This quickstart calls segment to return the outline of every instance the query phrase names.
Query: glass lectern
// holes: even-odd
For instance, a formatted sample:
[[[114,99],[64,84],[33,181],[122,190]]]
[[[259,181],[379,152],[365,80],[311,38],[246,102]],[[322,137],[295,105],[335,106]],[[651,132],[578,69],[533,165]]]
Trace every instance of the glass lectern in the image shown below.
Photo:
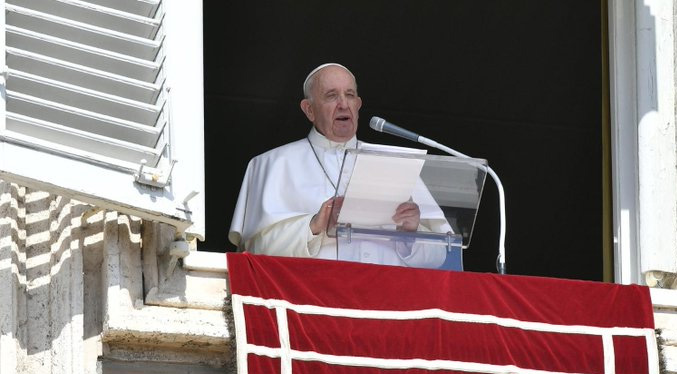
[[[338,259],[366,248],[376,251],[386,247],[396,251],[409,266],[455,270],[463,270],[463,250],[469,247],[487,172],[487,161],[482,159],[427,155],[423,150],[395,147],[378,149],[358,149],[346,150],[327,233],[331,237],[336,238]],[[420,214],[418,226],[405,229],[393,220],[397,207],[406,202],[416,203]]]

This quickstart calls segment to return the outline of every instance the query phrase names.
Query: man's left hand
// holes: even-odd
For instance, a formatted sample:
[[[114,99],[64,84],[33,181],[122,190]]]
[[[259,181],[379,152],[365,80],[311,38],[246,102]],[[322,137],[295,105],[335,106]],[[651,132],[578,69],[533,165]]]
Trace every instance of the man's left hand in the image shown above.
[[[407,231],[416,231],[418,228],[420,220],[420,210],[417,204],[411,201],[409,201],[399,205],[396,210],[395,214],[392,218],[397,225],[398,230]]]

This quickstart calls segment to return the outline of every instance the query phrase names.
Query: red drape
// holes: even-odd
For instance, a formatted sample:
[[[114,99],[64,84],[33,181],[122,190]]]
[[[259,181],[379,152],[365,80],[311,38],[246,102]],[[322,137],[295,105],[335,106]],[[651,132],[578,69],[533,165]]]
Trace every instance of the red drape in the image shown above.
[[[509,373],[537,371],[559,373],[610,373],[657,374],[658,366],[652,307],[647,287],[536,277],[441,271],[324,260],[276,257],[228,253],[228,263],[233,310],[235,315],[239,373],[294,374],[349,373],[353,374],[448,373],[464,372]]]

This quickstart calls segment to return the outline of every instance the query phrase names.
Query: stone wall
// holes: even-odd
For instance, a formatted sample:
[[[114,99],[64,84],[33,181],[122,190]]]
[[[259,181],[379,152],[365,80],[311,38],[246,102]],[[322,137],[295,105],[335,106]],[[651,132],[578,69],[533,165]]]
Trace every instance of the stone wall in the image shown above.
[[[662,352],[662,374],[677,374],[677,298],[675,294],[677,291],[673,290],[653,288],[651,290],[652,302],[654,306],[654,313],[655,327],[660,333],[660,349]]]
[[[80,202],[0,181],[0,315],[0,374],[83,373],[105,373],[162,365],[164,372],[192,370],[203,372],[222,372],[229,361],[229,337],[221,306],[226,294],[225,255],[193,252],[189,256],[194,267],[176,266],[170,274],[167,270],[172,259],[166,250],[174,240],[174,229],[165,225],[144,222],[133,217],[95,208]],[[202,263],[209,263],[211,267],[199,268]]]

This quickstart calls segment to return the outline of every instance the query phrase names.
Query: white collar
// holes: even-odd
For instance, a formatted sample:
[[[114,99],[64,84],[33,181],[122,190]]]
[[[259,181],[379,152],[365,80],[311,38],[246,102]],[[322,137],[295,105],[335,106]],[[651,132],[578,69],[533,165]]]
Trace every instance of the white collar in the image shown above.
[[[340,148],[344,149],[349,148],[357,148],[358,142],[355,135],[352,138],[345,142],[335,142],[330,140],[316,130],[317,129],[313,126],[310,131],[308,138],[313,145],[327,149],[335,149]]]

